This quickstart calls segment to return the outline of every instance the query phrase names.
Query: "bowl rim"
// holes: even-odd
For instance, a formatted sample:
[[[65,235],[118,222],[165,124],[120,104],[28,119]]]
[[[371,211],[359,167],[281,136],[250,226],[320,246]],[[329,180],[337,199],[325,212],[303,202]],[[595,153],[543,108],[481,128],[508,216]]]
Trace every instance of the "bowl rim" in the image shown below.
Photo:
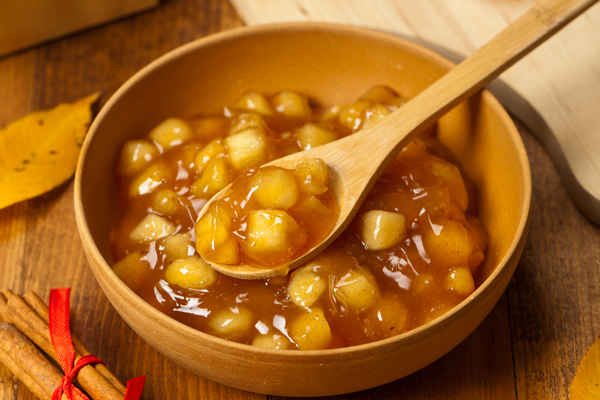
[[[98,128],[119,98],[148,74],[175,60],[181,56],[204,47],[246,36],[293,30],[306,32],[325,31],[395,41],[415,52],[434,60],[444,67],[453,68],[455,64],[435,51],[395,34],[359,27],[333,23],[319,22],[284,22],[242,27],[209,35],[178,47],[170,51],[151,62],[133,75],[111,96],[95,118],[84,141],[77,166],[74,183],[74,206],[78,230],[88,257],[96,261],[100,267],[89,261],[91,268],[109,278],[116,287],[116,293],[127,300],[140,313],[154,320],[162,326],[178,330],[181,334],[196,340],[207,346],[225,353],[250,353],[260,356],[271,356],[287,362],[304,362],[308,360],[328,364],[327,360],[362,354],[374,355],[374,351],[382,351],[389,344],[399,346],[414,342],[433,330],[450,323],[477,305],[475,300],[490,291],[490,287],[505,270],[527,230],[530,215],[531,199],[531,177],[530,166],[523,142],[513,121],[498,100],[486,88],[480,93],[505,126],[509,127],[508,134],[517,148],[520,170],[523,175],[523,202],[520,210],[521,217],[511,243],[505,254],[488,277],[471,295],[449,311],[427,323],[396,336],[364,344],[341,348],[318,350],[283,350],[265,349],[220,338],[195,329],[168,316],[150,305],[129,288],[114,272],[102,255],[91,234],[87,221],[82,198],[82,177],[86,164],[86,155]]]

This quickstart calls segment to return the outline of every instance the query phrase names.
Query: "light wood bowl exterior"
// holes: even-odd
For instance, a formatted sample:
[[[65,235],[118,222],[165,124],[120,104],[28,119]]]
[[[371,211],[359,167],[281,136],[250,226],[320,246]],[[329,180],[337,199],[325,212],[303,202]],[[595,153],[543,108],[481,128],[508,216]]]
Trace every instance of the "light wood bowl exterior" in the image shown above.
[[[121,147],[127,140],[145,135],[153,127],[168,117],[217,112],[247,90],[253,89],[269,94],[282,89],[298,90],[323,106],[352,101],[375,84],[387,84],[404,96],[413,96],[454,65],[435,53],[395,36],[358,28],[318,23],[288,23],[239,29],[207,37],[176,49],[147,66],[127,82],[107,103],[94,121],[84,145],[75,180],[75,204],[78,227],[87,257],[97,279],[108,298],[127,323],[154,348],[180,365],[211,380],[248,391],[285,396],[324,396],[363,390],[401,378],[431,363],[449,351],[470,334],[491,310],[507,286],[516,267],[526,239],[530,209],[531,181],[528,160],[522,141],[511,119],[492,95],[485,91],[462,104],[440,120],[438,137],[452,149],[479,188],[480,219],[488,230],[489,242],[486,260],[477,277],[481,284],[472,296],[445,315],[421,327],[396,337],[369,344],[346,348],[318,351],[279,351],[262,349],[223,340],[195,330],[162,314],[133,293],[114,273],[107,242],[109,229],[118,219],[117,183],[113,170]],[[369,149],[357,149],[358,156]]]

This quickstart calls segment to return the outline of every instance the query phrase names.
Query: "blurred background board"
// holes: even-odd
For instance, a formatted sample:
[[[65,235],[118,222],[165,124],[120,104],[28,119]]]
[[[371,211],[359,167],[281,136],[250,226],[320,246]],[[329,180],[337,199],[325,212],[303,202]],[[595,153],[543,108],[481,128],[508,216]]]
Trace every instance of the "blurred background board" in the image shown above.
[[[2,0],[0,4],[0,56],[4,55],[84,29],[139,12],[158,5],[160,0],[22,0]]]
[[[600,225],[600,125],[598,118],[600,114],[600,77],[597,70],[600,63],[600,4],[597,4],[559,33],[504,73],[490,88],[509,111],[528,126],[542,141],[551,155],[574,200],[582,211],[596,223]],[[350,24],[398,34],[431,48],[457,62],[484,44],[535,4],[535,0],[281,0],[230,0],[247,25],[288,21],[317,21]]]

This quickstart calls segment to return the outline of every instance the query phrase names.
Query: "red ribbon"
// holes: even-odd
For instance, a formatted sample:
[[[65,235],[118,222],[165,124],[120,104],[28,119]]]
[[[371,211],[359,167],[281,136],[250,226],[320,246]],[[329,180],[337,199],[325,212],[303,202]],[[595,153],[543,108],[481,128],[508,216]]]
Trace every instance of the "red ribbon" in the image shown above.
[[[52,396],[52,400],[60,400],[63,392],[69,400],[88,400],[90,399],[71,383],[82,367],[89,364],[104,363],[99,359],[92,355],[83,356],[75,364],[75,351],[72,343],[70,329],[70,288],[52,289],[50,296],[49,317],[49,327],[52,344],[60,364],[65,374],[60,384],[54,391]],[[143,389],[145,380],[145,376],[141,376],[127,381],[127,389],[123,400],[138,400],[141,396]]]

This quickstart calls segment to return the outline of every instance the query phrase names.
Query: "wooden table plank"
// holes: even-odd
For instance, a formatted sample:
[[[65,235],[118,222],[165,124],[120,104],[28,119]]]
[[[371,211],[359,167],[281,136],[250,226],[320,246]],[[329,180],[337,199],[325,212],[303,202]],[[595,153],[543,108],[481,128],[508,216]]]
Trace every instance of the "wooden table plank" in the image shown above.
[[[525,130],[521,130],[531,159],[534,185],[534,207],[530,234],[523,258],[507,293],[477,330],[454,350],[434,364],[404,379],[368,391],[336,397],[340,399],[516,399],[563,399],[577,364],[600,330],[599,301],[600,230],[587,221],[575,208],[542,146]],[[201,378],[167,360],[144,342],[119,317],[98,286],[84,257],[76,230],[73,212],[73,186],[69,182],[47,194],[0,211],[0,288],[8,287],[17,292],[36,290],[45,299],[53,287],[72,287],[72,325],[74,333],[123,381],[145,373],[148,377],[144,399],[263,399],[267,397],[237,390]],[[240,26],[241,22],[225,0],[172,0],[164,2],[155,10],[79,34],[0,60],[0,127],[35,109],[51,107],[61,102],[74,100],[97,90],[103,90],[102,103],[135,72],[157,57],[182,44],[214,32]],[[0,400],[34,398],[0,365]]]
[[[511,333],[514,353],[516,382],[519,399],[568,399],[568,389],[579,363],[600,332],[600,228],[586,219],[576,207],[552,165],[552,161],[546,152],[541,150],[538,142],[529,135],[523,135],[533,171],[532,217],[529,236],[519,265],[508,289]]]

